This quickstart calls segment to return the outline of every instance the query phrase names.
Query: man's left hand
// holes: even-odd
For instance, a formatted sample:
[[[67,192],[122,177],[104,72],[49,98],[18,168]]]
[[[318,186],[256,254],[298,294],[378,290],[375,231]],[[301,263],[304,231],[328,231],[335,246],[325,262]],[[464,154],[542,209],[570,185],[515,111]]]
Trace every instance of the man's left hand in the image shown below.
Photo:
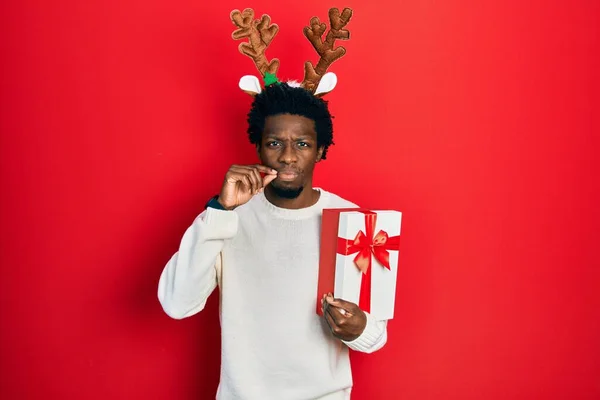
[[[324,317],[333,335],[338,338],[345,341],[352,341],[359,337],[365,329],[367,321],[366,315],[356,304],[340,299],[334,299],[332,294],[330,293],[323,296],[322,303]]]

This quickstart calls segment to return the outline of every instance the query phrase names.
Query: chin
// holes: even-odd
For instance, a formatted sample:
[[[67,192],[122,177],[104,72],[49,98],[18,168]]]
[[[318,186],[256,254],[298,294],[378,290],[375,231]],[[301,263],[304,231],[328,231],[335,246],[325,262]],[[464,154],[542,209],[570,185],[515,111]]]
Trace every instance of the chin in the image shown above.
[[[274,194],[281,198],[293,199],[298,197],[302,193],[304,186],[300,184],[295,184],[291,182],[282,184],[274,181],[271,184]]]

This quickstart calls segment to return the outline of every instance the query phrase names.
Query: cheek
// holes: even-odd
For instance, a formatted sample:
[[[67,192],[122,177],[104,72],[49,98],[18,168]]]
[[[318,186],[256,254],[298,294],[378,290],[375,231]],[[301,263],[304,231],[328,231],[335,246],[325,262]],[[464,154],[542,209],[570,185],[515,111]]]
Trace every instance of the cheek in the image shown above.
[[[312,156],[306,157],[306,158],[303,163],[303,170],[306,172],[311,172],[314,170],[317,160],[314,154],[310,155]]]
[[[273,153],[268,151],[266,151],[268,150],[264,147],[261,147],[258,151],[258,155],[261,160],[267,160],[273,157],[270,157],[270,153]]]

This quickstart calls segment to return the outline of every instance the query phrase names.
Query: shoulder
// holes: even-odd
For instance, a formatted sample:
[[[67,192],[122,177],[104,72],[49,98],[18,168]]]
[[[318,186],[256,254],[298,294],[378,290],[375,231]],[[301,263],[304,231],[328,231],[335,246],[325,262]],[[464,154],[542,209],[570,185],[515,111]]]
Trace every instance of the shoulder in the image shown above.
[[[338,195],[320,188],[321,194],[327,196],[327,208],[359,208],[359,206],[353,202]]]
[[[260,206],[259,196],[257,195],[253,197],[249,200],[249,201],[237,207],[232,211],[236,212],[236,213],[241,216],[251,214],[256,212],[256,211]]]

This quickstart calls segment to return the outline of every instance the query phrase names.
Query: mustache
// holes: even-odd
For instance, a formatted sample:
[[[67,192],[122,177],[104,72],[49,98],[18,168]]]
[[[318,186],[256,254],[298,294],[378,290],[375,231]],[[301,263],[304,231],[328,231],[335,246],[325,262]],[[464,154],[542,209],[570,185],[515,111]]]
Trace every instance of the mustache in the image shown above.
[[[269,167],[274,169],[279,173],[294,173],[299,174],[304,172],[302,169],[290,167],[275,167],[269,166]]]

